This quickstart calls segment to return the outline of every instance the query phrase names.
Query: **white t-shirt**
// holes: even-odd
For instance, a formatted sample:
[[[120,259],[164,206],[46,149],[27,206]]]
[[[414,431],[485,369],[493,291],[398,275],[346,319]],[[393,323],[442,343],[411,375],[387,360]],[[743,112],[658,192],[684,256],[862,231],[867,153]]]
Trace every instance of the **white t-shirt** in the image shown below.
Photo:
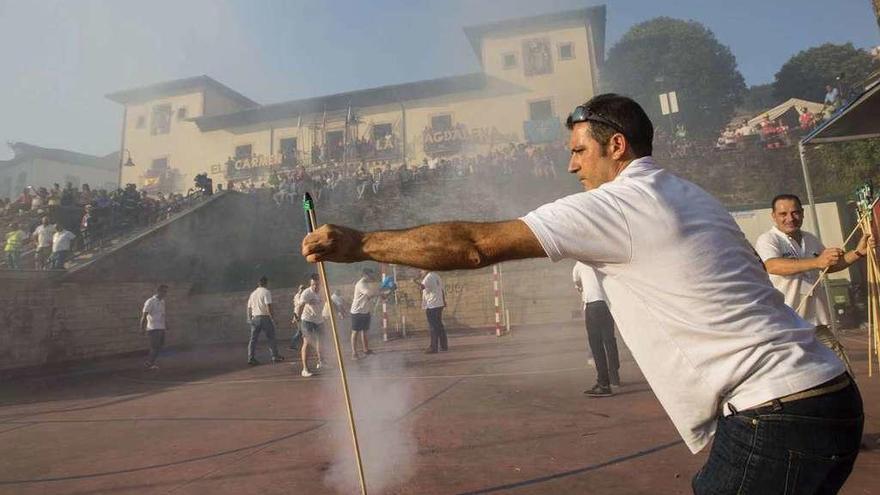
[[[271,292],[264,287],[258,287],[250,294],[247,306],[253,317],[260,316],[270,316],[269,306],[272,302]]]
[[[316,324],[323,324],[325,316],[325,303],[320,291],[316,291],[309,287],[301,293],[299,303],[303,305],[301,320]]]
[[[774,226],[772,229],[760,235],[756,241],[755,246],[756,251],[764,262],[773,258],[797,259],[814,258],[820,254],[825,248],[815,235],[802,231],[801,242],[797,243],[791,238]],[[789,276],[770,274],[769,278],[774,287],[782,292],[786,304],[796,310],[817,279],[820,271],[812,270]],[[809,297],[803,309],[798,314],[807,321],[815,325],[830,325],[826,293],[821,282]]]
[[[650,156],[632,161],[616,179],[592,191],[574,194],[543,206],[523,217],[552,261],[569,258],[593,265],[619,331],[658,399],[691,451],[696,453],[708,444],[715,431],[719,410],[729,415],[726,402],[741,410],[821,384],[844,372],[844,366],[832,351],[817,341],[813,327],[795,314],[772,285],[761,263],[735,222],[721,204],[702,189],[658,167]]]
[[[37,242],[38,248],[42,248],[51,247],[53,243],[53,237],[56,231],[53,225],[44,225],[40,224],[34,231],[33,236],[37,236]]]
[[[585,304],[597,301],[605,301],[606,297],[594,269],[580,261],[576,262],[572,272],[572,278],[575,283],[580,282],[582,288],[581,293],[582,299]]]
[[[438,308],[444,306],[443,289],[443,283],[439,276],[434,272],[428,272],[421,282],[422,286],[424,287],[422,291],[422,309],[428,309]]]
[[[65,251],[70,250],[72,240],[76,237],[72,232],[65,230],[53,233],[52,248],[52,252]]]
[[[166,317],[165,301],[164,299],[160,299],[155,295],[145,301],[143,312],[147,316],[146,327],[147,331],[154,330],[162,330],[166,329]]]
[[[370,314],[371,308],[374,298],[378,296],[380,292],[377,284],[362,277],[354,286],[354,291],[353,298],[350,310],[350,314]]]

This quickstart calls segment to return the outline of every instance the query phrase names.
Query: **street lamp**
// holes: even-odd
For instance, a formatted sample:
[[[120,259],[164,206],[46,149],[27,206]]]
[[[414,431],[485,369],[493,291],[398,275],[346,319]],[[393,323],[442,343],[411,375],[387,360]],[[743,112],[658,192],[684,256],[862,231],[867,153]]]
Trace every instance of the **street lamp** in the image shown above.
[[[123,167],[135,167],[135,163],[132,161],[131,154],[130,150],[126,149],[123,149],[123,152],[120,158],[120,163],[118,181],[118,188],[122,189],[122,173]],[[128,159],[123,162],[122,158],[124,157],[126,152],[128,153]]]

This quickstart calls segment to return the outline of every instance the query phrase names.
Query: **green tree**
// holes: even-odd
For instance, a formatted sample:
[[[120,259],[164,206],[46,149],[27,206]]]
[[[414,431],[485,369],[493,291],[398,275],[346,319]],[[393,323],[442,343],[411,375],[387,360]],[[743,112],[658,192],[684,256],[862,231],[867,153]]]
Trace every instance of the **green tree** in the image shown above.
[[[857,49],[850,42],[842,45],[828,43],[802,51],[790,58],[775,75],[774,94],[780,102],[793,97],[822,103],[826,91],[825,85],[838,85],[841,89],[847,89],[859,84],[872,72],[880,68],[880,63],[864,50]]]
[[[775,106],[781,102],[774,97],[773,90],[773,85],[769,83],[768,84],[754,85],[749,87],[740,106],[741,109],[749,113],[757,113]]]
[[[867,180],[871,180],[876,185],[880,185],[880,139],[867,140],[819,145],[809,156],[809,164],[817,195],[838,196],[850,196],[856,188]]]
[[[659,17],[633,26],[609,51],[603,79],[603,89],[631,96],[641,104],[658,127],[668,125],[668,117],[662,116],[658,94],[670,91],[676,91],[680,112],[674,116],[676,123],[684,123],[690,135],[700,137],[715,137],[720,129],[729,122],[736,104],[740,101],[746,90],[743,78],[737,68],[736,60],[729,48],[719,43],[712,32],[700,23],[664,17]]]

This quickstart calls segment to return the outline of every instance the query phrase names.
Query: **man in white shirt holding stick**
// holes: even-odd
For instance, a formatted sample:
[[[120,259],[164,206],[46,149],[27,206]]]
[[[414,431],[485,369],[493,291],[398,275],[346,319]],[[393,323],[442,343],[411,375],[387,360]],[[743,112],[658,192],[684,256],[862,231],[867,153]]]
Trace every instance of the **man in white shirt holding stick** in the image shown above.
[[[691,482],[695,494],[836,493],[848,477],[859,451],[864,417],[859,391],[834,353],[817,341],[812,327],[787,307],[740,229],[723,206],[699,187],[660,168],[652,157],[653,126],[643,109],[633,99],[604,93],[573,109],[566,122],[570,135],[571,158],[569,168],[586,190],[547,204],[518,219],[496,222],[446,222],[393,231],[365,232],[326,224],[304,238],[301,251],[308,261],[355,262],[370,260],[434,270],[475,269],[503,261],[528,258],[573,259],[591,265],[600,275],[607,302],[624,340],[655,394],[690,450],[695,454],[713,442],[707,462]]]
[[[755,249],[764,263],[773,285],[783,294],[786,304],[792,308],[805,320],[815,326],[817,336],[820,342],[832,349],[845,363],[851,374],[850,364],[844,348],[831,329],[831,317],[825,289],[818,281],[822,271],[832,273],[844,270],[867,255],[870,236],[862,235],[856,248],[848,252],[836,247],[826,248],[816,236],[801,229],[804,218],[804,209],[799,198],[792,194],[780,194],[771,201],[771,216],[775,225],[756,239]]]

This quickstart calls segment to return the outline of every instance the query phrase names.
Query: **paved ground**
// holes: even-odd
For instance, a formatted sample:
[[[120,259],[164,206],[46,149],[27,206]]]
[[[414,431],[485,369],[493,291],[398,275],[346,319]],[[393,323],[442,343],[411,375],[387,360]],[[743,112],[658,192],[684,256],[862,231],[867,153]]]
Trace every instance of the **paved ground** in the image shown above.
[[[377,354],[349,366],[370,493],[447,494],[478,493],[547,494],[690,494],[689,479],[706,457],[690,455],[627,355],[622,372],[624,386],[614,398],[587,399],[580,392],[592,383],[592,371],[586,367],[585,338],[580,328],[517,331],[509,337],[452,336],[448,354],[423,355],[421,338],[376,345]],[[167,354],[159,371],[141,372],[138,358],[109,361],[50,376],[23,378],[0,385],[0,494],[290,494],[357,493],[357,481],[337,372],[329,371],[313,379],[300,378],[298,363],[245,367],[243,348],[211,348]],[[867,442],[873,445],[880,432],[880,375],[868,380],[863,334],[848,335],[867,408]],[[844,494],[880,494],[880,445],[862,453]]]

